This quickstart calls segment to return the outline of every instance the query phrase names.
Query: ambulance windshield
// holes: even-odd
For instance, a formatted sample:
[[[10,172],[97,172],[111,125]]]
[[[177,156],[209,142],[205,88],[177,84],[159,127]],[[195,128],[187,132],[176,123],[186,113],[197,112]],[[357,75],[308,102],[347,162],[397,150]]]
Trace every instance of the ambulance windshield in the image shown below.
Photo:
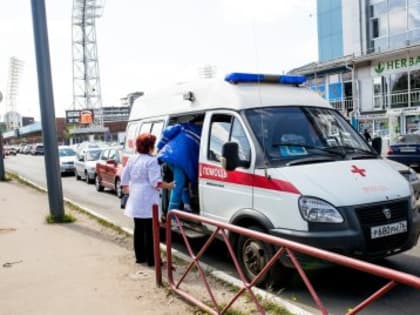
[[[376,154],[342,116],[332,109],[315,107],[291,106],[286,107],[285,106],[246,110],[246,115],[253,131],[261,146],[263,147],[269,162],[278,161],[288,162],[299,159],[316,157],[319,161],[319,156],[323,156],[329,160],[344,159],[349,154],[353,154],[362,155],[368,158],[375,158]]]

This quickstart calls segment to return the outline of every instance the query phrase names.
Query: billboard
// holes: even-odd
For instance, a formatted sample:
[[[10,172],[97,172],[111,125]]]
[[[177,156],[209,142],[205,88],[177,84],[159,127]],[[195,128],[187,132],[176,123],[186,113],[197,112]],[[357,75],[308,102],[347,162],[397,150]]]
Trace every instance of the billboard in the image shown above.
[[[66,113],[66,124],[89,125],[92,124],[94,120],[94,111],[90,109],[84,109],[82,110],[67,110]]]

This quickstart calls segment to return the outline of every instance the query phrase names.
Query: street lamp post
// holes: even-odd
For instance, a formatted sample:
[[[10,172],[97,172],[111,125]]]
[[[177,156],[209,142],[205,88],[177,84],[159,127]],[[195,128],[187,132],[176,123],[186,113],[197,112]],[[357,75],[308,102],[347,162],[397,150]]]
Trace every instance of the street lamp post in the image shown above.
[[[3,156],[3,138],[2,131],[0,128],[0,181],[4,181],[5,179],[5,172]],[[1,92],[0,93],[0,103],[2,102],[3,96]]]
[[[32,14],[36,56],[39,94],[43,138],[45,151],[44,158],[47,182],[48,193],[50,212],[51,216],[59,221],[64,218],[64,207],[62,185],[59,164],[57,134],[55,123],[55,113],[53,95],[48,36],[45,7],[45,0],[32,0]]]

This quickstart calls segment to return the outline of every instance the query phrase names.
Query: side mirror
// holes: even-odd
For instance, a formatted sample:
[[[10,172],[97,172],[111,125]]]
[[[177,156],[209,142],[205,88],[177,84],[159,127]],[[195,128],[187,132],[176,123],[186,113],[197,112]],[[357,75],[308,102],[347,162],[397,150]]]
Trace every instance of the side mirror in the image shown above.
[[[382,138],[380,137],[375,137],[372,141],[372,146],[379,155],[382,153]]]
[[[223,145],[222,150],[222,154],[221,163],[223,168],[228,171],[233,171],[238,165],[239,167],[239,147],[237,143],[233,142],[228,142]]]
[[[221,162],[223,168],[228,171],[232,171],[234,170],[239,166],[245,167],[249,167],[250,164],[249,161],[244,161],[239,158],[239,147],[238,143],[234,142],[228,142],[223,145],[222,149],[222,153]]]

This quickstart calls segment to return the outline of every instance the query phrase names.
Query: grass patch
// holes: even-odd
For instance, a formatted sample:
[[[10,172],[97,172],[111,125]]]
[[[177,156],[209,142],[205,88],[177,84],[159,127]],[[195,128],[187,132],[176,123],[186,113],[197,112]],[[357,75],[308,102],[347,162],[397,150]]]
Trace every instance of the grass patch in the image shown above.
[[[284,307],[277,304],[261,297],[260,295],[256,294],[255,295],[258,301],[266,312],[266,313],[282,315],[294,315]],[[233,284],[227,282],[221,279],[215,277],[211,274],[209,274],[209,278],[212,278],[216,282],[223,285],[224,289],[228,290],[230,292],[235,294],[239,291],[239,287]],[[238,315],[245,314],[233,309],[231,313],[229,308],[227,314],[234,315]],[[241,295],[250,302],[253,302],[248,292],[243,292],[245,293]]]
[[[7,182],[11,181],[12,180],[8,174],[6,173],[5,172],[4,179],[0,180],[0,181]]]
[[[48,224],[63,223],[72,223],[76,221],[76,218],[71,215],[65,213],[63,217],[55,217],[50,214],[46,217],[46,221]]]

